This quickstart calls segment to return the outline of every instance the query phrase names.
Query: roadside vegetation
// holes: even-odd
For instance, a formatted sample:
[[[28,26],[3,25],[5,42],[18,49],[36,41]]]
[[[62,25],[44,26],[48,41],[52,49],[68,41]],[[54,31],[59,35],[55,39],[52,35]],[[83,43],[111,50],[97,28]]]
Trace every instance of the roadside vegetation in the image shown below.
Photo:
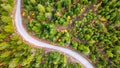
[[[12,22],[12,17],[10,16],[14,13],[12,13],[14,5],[14,0],[0,0],[0,68],[72,68],[74,67],[78,68],[82,68],[82,67],[79,63],[75,62],[70,61],[73,59],[70,57],[68,57],[64,54],[58,53],[60,52],[53,51],[49,51],[38,48],[34,48],[30,46],[29,46],[23,42],[23,40],[16,34],[14,29],[15,29]]]
[[[95,64],[96,68],[120,68],[120,23],[120,1],[118,0],[73,0],[39,0],[41,1],[35,0],[25,0],[22,2],[23,8],[22,13],[24,24],[26,24],[27,28],[30,33],[31,34],[36,35],[39,39],[44,40],[46,40],[46,42],[51,42],[49,43],[65,47],[69,47],[75,50],[84,54],[89,58],[90,58],[93,63]]]

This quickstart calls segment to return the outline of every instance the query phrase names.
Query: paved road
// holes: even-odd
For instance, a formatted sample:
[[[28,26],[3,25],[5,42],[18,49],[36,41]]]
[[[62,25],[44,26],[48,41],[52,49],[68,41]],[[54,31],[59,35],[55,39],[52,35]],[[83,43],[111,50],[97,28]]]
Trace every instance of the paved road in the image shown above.
[[[31,37],[26,31],[22,24],[21,10],[21,0],[17,0],[16,10],[15,17],[15,24],[16,28],[19,33],[24,39],[26,41],[37,46],[47,48],[53,49],[58,51],[63,52],[69,55],[77,60],[85,66],[85,68],[94,68],[90,62],[82,56],[79,54],[69,49],[57,46],[56,46],[49,44],[41,42]]]

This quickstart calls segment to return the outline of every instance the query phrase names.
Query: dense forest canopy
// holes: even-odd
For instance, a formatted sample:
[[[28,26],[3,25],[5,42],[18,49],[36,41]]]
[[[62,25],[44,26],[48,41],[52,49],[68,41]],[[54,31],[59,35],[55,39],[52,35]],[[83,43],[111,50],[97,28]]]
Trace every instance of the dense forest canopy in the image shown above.
[[[95,64],[96,68],[119,68],[120,66],[120,21],[120,1],[118,0],[39,0],[25,0],[22,2],[23,8],[22,15],[24,19],[24,25],[25,23],[27,27],[30,34],[36,35],[39,39],[46,40],[46,41],[51,43],[52,44],[61,46],[71,48],[79,52],[84,54]]]

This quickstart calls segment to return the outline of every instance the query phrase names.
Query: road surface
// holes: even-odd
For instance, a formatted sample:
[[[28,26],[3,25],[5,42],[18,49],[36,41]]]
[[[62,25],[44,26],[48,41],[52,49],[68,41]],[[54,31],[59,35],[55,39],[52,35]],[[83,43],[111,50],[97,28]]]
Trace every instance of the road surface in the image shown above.
[[[85,68],[94,68],[92,64],[86,59],[78,53],[75,52],[69,49],[57,46],[52,45],[50,44],[44,43],[33,38],[28,34],[23,26],[22,22],[21,11],[21,0],[17,0],[16,4],[17,2],[16,7],[15,20],[14,26],[15,25],[17,31],[20,35],[21,36],[25,39],[24,40],[30,43],[35,45],[36,46],[42,47],[45,48],[53,49],[64,53],[69,55],[77,60],[81,63],[82,63]]]

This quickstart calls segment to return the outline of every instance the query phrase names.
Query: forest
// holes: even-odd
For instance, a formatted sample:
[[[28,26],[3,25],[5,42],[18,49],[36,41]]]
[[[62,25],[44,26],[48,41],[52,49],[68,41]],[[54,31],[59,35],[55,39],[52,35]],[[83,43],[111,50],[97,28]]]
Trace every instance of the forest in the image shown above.
[[[72,62],[72,58],[68,56],[66,56],[66,55],[56,51],[51,51],[43,50],[42,48],[38,48],[32,47],[32,46],[25,43],[21,37],[19,37],[19,36],[15,31],[15,29],[13,25],[12,17],[14,13],[13,12],[15,4],[14,0],[0,0],[0,68],[71,68],[75,67],[76,68],[82,68],[82,65],[76,62]],[[69,62],[68,60],[69,58]]]
[[[71,48],[76,51],[80,53],[81,53],[89,58],[95,66],[97,68],[120,68],[120,1],[118,0],[39,0],[23,0],[22,3],[22,13],[21,13],[23,18],[24,24],[30,34],[42,40],[46,40],[43,42],[48,42],[52,44],[67,48]]]

